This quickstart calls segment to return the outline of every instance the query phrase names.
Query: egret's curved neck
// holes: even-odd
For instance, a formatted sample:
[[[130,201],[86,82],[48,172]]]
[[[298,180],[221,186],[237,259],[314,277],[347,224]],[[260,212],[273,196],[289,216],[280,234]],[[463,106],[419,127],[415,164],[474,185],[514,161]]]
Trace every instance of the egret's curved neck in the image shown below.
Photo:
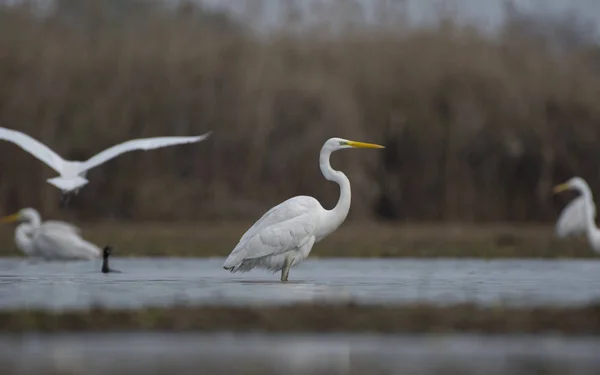
[[[589,241],[594,242],[596,241],[596,237],[600,236],[600,233],[597,227],[595,222],[594,213],[592,209],[593,204],[593,196],[589,186],[585,185],[580,187],[580,191],[582,196],[584,200],[584,204],[586,220],[586,233]]]
[[[34,212],[29,213],[29,215],[27,216],[30,226],[35,229],[39,228],[41,224],[41,218],[39,214],[40,213]]]
[[[33,251],[33,237],[36,230],[40,227],[41,223],[41,217],[36,211],[32,210],[26,214],[27,221],[23,223],[18,226],[15,232],[15,240],[18,246],[22,251],[28,255],[31,255]]]
[[[25,254],[30,255],[33,253],[33,233],[36,228],[31,224],[27,223],[23,223],[18,226],[15,232],[15,240],[18,246]]]
[[[327,180],[335,182],[340,186],[340,196],[336,205],[332,210],[325,210],[325,216],[321,223],[321,231],[323,232],[323,236],[332,232],[340,226],[347,216],[350,208],[351,200],[351,189],[349,180],[344,173],[333,169],[330,164],[331,150],[322,149],[320,156],[320,168],[323,175]]]

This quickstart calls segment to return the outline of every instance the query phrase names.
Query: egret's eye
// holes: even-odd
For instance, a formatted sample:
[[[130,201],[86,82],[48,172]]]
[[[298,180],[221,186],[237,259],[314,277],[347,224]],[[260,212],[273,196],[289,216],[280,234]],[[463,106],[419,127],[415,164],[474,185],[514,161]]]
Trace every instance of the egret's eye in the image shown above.
[[[347,145],[347,142],[343,141],[339,141],[339,145],[342,146]]]

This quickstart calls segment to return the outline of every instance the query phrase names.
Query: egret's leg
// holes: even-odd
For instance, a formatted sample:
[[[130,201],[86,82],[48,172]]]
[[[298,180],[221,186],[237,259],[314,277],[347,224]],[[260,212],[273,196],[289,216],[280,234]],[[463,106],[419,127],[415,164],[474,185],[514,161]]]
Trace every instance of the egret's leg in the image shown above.
[[[281,277],[281,281],[283,282],[287,282],[288,280],[289,272],[291,265],[291,261],[290,257],[287,257],[285,261],[284,267],[282,270]]]
[[[69,202],[70,198],[70,194],[68,193],[61,193],[60,202],[60,207],[62,208],[66,208]]]

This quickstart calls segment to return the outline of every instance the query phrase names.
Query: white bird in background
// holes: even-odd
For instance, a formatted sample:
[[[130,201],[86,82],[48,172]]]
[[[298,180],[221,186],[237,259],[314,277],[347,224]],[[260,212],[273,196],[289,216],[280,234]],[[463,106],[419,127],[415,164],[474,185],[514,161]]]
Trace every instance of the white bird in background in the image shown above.
[[[581,195],[569,204],[563,211],[560,216],[556,226],[556,233],[560,238],[581,234],[586,234],[588,242],[594,251],[600,253],[600,232],[595,223],[596,210],[591,189],[584,179],[577,177],[573,177],[566,182],[558,185],[553,188],[553,192],[556,193],[571,189],[578,191]]]
[[[586,230],[586,222],[585,203],[586,201],[584,196],[580,195],[571,201],[562,211],[557,221],[555,229],[556,235],[560,238],[565,238],[585,234]],[[594,218],[596,214],[596,208],[593,200],[590,204],[591,213]]]
[[[315,243],[320,241],[339,227],[345,219],[349,211],[351,200],[351,193],[350,182],[344,173],[332,169],[330,163],[330,156],[332,152],[347,148],[385,148],[380,145],[358,142],[337,138],[331,138],[325,142],[320,153],[320,168],[323,175],[327,180],[335,182],[340,186],[340,195],[337,205],[331,210],[325,210],[315,198],[308,196],[299,196],[291,198],[276,206],[263,215],[242,237],[239,242],[225,261],[223,267],[232,272],[245,272],[257,267],[265,268],[275,272],[281,271],[281,281],[288,281],[289,269],[307,257]]]
[[[24,221],[17,228],[15,232],[15,240],[18,248],[24,252],[27,256],[49,260],[73,260],[80,259],[85,260],[97,258],[101,255],[101,249],[95,245],[81,238],[79,229],[73,225],[60,221],[47,221],[42,224],[40,214],[33,208],[25,208],[14,214],[1,218],[0,222],[5,223],[17,221]]]
[[[82,162],[65,160],[45,145],[33,138],[23,133],[18,131],[0,127],[0,139],[14,143],[46,164],[60,174],[60,177],[50,178],[46,181],[61,190],[61,206],[66,205],[70,193],[74,192],[76,193],[85,185],[89,182],[85,177],[87,171],[123,153],[136,150],[148,150],[175,145],[199,142],[209,137],[212,131],[199,136],[181,137],[160,137],[131,140],[111,147],[97,154],[86,161]]]

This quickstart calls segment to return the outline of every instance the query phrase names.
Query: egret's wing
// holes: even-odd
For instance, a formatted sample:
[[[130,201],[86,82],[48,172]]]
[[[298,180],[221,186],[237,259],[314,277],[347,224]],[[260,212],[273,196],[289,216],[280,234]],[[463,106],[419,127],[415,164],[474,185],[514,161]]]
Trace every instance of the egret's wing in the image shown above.
[[[308,196],[297,196],[287,200],[272,208],[268,211],[246,231],[239,241],[238,245],[241,244],[261,230],[270,226],[290,219],[303,214],[308,211],[317,209],[319,205],[318,201],[312,197]]]
[[[226,266],[230,265],[235,266],[244,260],[257,259],[267,256],[275,255],[300,248],[311,239],[314,232],[315,223],[311,214],[307,213],[288,220],[262,229],[253,236],[249,238],[242,244],[234,249],[226,261]]]
[[[46,226],[41,226],[36,232],[34,239],[35,253],[47,259],[90,259],[100,256],[100,249],[89,242],[84,240],[76,233],[62,225],[57,224]]]
[[[52,220],[48,220],[43,222],[40,227],[45,228],[51,228],[51,230],[56,230],[68,232],[71,232],[77,235],[81,235],[81,229],[71,224],[65,222]]]
[[[244,260],[255,259],[296,249],[304,245],[314,234],[317,223],[319,204],[314,198],[301,196],[293,198],[282,203],[269,211],[247,231],[227,259],[224,266],[227,268],[235,266]]]
[[[556,233],[558,237],[562,238],[579,235],[585,233],[586,227],[585,204],[584,196],[579,196],[568,204],[561,213],[555,227]],[[592,203],[591,208],[593,217],[595,217],[596,209],[594,204]]]
[[[160,137],[131,140],[111,147],[97,154],[79,165],[80,171],[78,172],[83,172],[93,168],[123,153],[136,150],[148,150],[175,145],[199,142],[209,137],[212,132],[208,132],[203,135],[191,137]]]
[[[61,157],[45,145],[28,135],[18,131],[0,127],[0,139],[8,141],[13,143],[42,161],[60,174],[62,172],[64,161]]]

